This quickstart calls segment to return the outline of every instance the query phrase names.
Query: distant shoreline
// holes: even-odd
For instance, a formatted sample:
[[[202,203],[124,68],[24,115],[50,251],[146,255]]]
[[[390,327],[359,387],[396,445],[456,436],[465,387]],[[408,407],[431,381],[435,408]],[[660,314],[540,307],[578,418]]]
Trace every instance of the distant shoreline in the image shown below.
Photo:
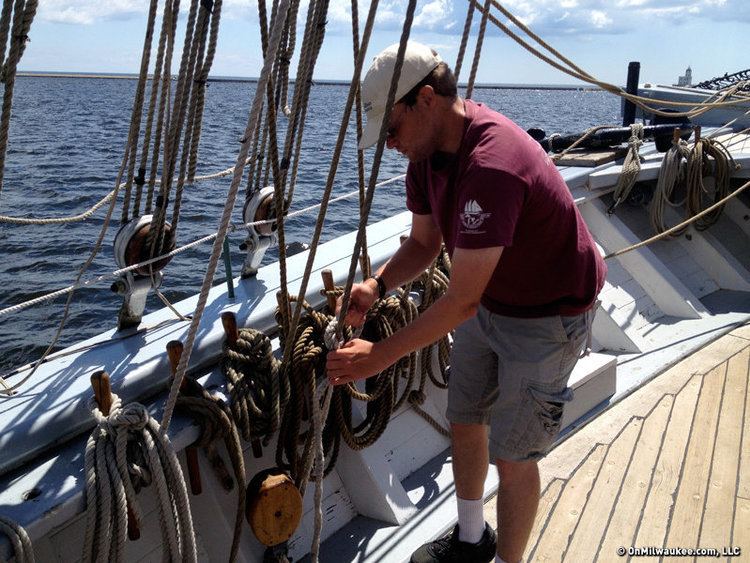
[[[52,72],[26,71],[18,71],[17,77],[40,78],[66,78],[132,80],[138,79],[138,75],[128,74],[84,73]],[[588,85],[561,85],[539,84],[475,84],[476,89],[506,89],[515,90],[524,89],[570,91],[597,91],[601,88]],[[245,83],[257,83],[257,78],[245,77],[228,77],[216,76],[208,78],[208,82]],[[339,86],[349,85],[349,81],[320,79],[314,81],[314,85]],[[290,78],[291,83],[295,81]]]

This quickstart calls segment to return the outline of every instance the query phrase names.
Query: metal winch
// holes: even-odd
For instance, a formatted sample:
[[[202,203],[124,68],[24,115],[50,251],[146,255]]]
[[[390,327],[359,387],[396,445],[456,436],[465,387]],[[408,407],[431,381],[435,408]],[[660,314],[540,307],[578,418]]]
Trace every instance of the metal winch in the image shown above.
[[[118,331],[137,326],[142,318],[149,290],[160,286],[163,278],[161,271],[171,260],[171,256],[124,273],[111,285],[111,290],[121,295],[124,299],[118,317]],[[149,260],[152,256],[148,237],[151,227],[153,215],[144,215],[132,219],[123,225],[116,234],[114,241],[115,262],[119,268],[126,268]],[[153,256],[159,256],[170,252],[175,245],[171,224],[165,223],[162,241]]]
[[[241,275],[245,278],[256,275],[267,249],[278,242],[276,234],[277,226],[275,222],[248,226],[248,236],[239,247],[247,252]],[[254,194],[247,200],[243,209],[243,220],[245,224],[263,221],[276,220],[276,211],[273,186],[267,186]]]

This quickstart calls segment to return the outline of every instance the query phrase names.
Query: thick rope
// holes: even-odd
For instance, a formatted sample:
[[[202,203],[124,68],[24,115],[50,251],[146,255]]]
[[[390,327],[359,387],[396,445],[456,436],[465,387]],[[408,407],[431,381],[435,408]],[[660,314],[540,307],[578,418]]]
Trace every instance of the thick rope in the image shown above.
[[[640,147],[643,145],[643,124],[639,123],[635,123],[631,125],[631,136],[628,141],[628,151],[626,155],[622,166],[622,170],[613,194],[614,201],[607,210],[607,214],[612,214],[617,206],[626,200],[636,182],[639,173],[641,169],[641,158],[639,154]]]
[[[245,440],[262,439],[267,444],[271,436],[280,426],[281,412],[289,399],[289,382],[284,378],[280,378],[279,362],[273,355],[270,339],[262,333],[253,329],[241,329],[236,342],[231,348],[225,341],[222,362],[222,370],[228,383],[228,389],[231,400],[230,405],[233,419]]]
[[[714,202],[724,199],[729,191],[729,183],[730,177],[735,168],[734,160],[722,143],[712,139],[703,138],[697,141],[688,157],[687,172],[687,188],[686,209],[689,216],[693,216],[702,211],[705,196],[712,196]],[[718,206],[710,213],[705,214],[695,222],[695,228],[701,232],[717,222],[723,210],[723,206]],[[704,175],[704,170],[710,166],[709,158],[713,158],[713,194],[709,194],[709,190],[703,181]]]
[[[7,151],[13,96],[17,66],[23,54],[31,25],[37,10],[38,0],[16,0],[13,10],[12,28],[10,30],[10,46],[8,55],[3,64],[0,79],[4,84],[2,111],[0,115],[0,194],[2,191],[5,166],[5,159]],[[3,18],[9,10],[8,6],[4,4],[3,13]],[[1,45],[4,53],[5,41]],[[3,21],[3,25],[7,26],[7,22]]]
[[[664,210],[666,206],[679,207],[684,204],[685,199],[678,202],[673,200],[675,191],[679,185],[684,185],[685,175],[685,163],[690,153],[687,142],[678,138],[663,157],[655,190],[649,206],[649,215],[654,232],[661,233],[668,229],[664,217]],[[671,236],[679,236],[683,230],[673,232]]]
[[[30,539],[24,528],[6,517],[0,516],[0,532],[4,533],[9,539],[13,547],[15,560],[16,563],[35,563],[33,547]]]
[[[458,82],[459,76],[461,70],[470,32],[474,11],[474,7],[472,3],[468,2],[468,6],[467,13],[464,25],[462,37],[455,65],[454,74],[457,83]]]
[[[389,123],[390,113],[395,101],[395,97],[403,63],[406,47],[410,33],[416,6],[416,0],[409,0],[406,13],[390,86],[386,101],[386,109],[381,126],[371,169],[371,174],[363,208],[361,213],[357,237],[353,251],[343,297],[341,310],[339,314],[339,323],[342,325],[348,311],[350,296],[357,267],[357,263],[363,247],[367,223],[374,195],[375,187],[382,157],[385,146],[386,133]],[[366,46],[363,45],[363,53]]]
[[[281,15],[278,19],[280,23],[276,22],[270,37],[268,51],[258,83],[256,93],[250,113],[241,148],[237,158],[234,174],[225,205],[218,232],[214,241],[212,252],[185,343],[166,405],[162,421],[162,431],[166,433],[179,392],[180,384],[186,372],[191,353],[212,284],[214,275],[223,250],[223,243],[229,228],[231,215],[243,174],[244,165],[252,140],[251,136],[259,121],[261,100],[268,84],[273,61],[280,41],[284,18],[289,6],[289,0],[280,0],[278,9]]]
[[[485,4],[480,25],[474,56],[465,95],[467,99],[471,99],[472,95],[482,49],[489,13],[490,15],[491,0],[485,0]]]
[[[124,561],[124,551],[129,505],[136,523],[140,524],[141,514],[126,460],[128,442],[138,441],[139,446],[147,455],[148,468],[156,493],[165,557],[172,560],[197,561],[196,545],[186,486],[177,457],[167,436],[161,433],[158,424],[152,419],[144,406],[135,402],[122,407],[120,399],[114,393],[110,414],[106,417],[94,404],[91,409],[97,425],[88,440],[85,455],[87,522],[82,557],[84,561]]]

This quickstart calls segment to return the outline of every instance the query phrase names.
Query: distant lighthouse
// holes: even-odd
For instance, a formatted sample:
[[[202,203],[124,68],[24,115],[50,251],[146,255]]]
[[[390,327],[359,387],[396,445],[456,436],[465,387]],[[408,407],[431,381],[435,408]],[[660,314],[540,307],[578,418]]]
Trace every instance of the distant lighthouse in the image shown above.
[[[677,86],[685,86],[687,87],[692,86],[692,71],[690,66],[686,68],[685,75],[678,77],[678,82]]]

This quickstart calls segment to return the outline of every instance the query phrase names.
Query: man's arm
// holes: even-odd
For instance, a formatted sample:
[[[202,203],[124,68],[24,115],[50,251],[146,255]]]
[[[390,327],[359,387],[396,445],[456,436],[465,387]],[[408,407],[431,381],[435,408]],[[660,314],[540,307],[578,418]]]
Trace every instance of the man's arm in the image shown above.
[[[409,236],[397,250],[388,262],[377,271],[385,283],[388,291],[414,279],[430,265],[440,251],[442,240],[441,235],[430,215],[421,215],[413,214],[411,231]],[[371,278],[362,283],[353,285],[350,306],[346,318],[346,323],[356,327],[364,323],[367,311],[377,299],[379,294],[377,282]]]
[[[340,384],[368,377],[381,371],[405,355],[429,345],[475,314],[484,290],[489,282],[502,253],[503,247],[480,249],[456,249],[453,255],[450,285],[447,292],[424,313],[412,323],[381,342],[373,343],[358,339],[352,340],[339,350],[328,354],[328,376],[332,384]]]

